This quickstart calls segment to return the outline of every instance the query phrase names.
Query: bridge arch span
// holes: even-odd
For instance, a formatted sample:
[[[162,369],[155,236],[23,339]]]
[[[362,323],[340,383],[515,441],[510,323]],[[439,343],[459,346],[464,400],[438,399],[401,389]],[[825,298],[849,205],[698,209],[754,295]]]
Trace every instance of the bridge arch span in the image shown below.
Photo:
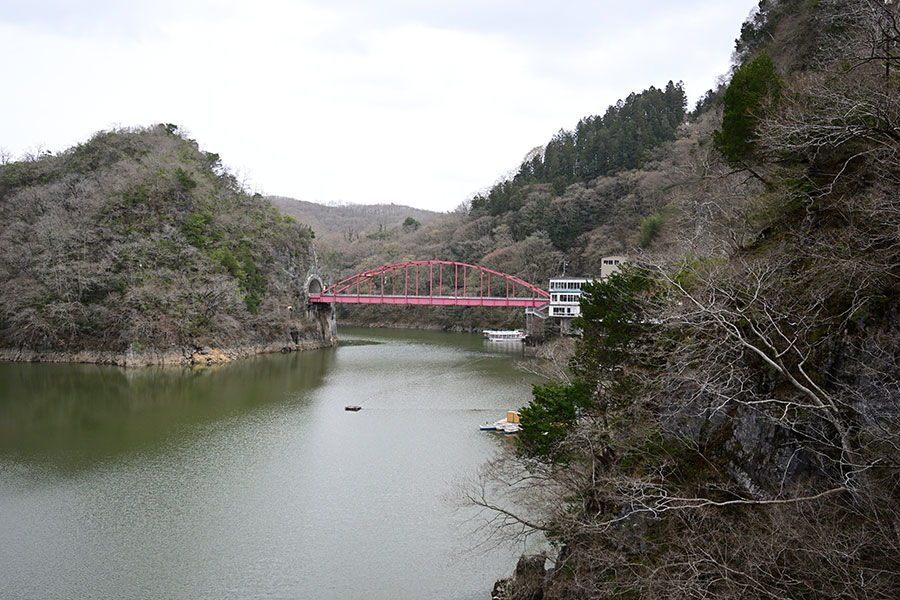
[[[310,303],[398,304],[420,305],[485,306],[539,308],[549,303],[550,297],[548,292],[519,278],[490,268],[459,262],[431,260],[401,262],[382,266],[349,277],[326,288],[317,294],[310,292]]]

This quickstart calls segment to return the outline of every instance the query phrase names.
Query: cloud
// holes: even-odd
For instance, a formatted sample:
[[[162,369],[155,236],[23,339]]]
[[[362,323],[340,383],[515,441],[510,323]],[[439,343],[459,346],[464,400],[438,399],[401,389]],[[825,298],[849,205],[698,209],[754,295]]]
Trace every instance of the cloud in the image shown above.
[[[83,39],[108,38],[135,43],[143,42],[162,36],[165,24],[180,19],[201,16],[208,22],[228,17],[231,13],[228,5],[212,0],[163,0],[143,1],[99,0],[4,0],[0,15],[0,23],[38,33],[52,34]]]
[[[174,122],[186,127],[205,149],[219,153],[227,165],[249,175],[260,191],[318,201],[391,202],[448,210],[513,167],[529,149],[546,142],[560,128],[571,129],[580,117],[604,112],[607,106],[631,92],[683,79],[692,98],[698,98],[728,66],[732,42],[754,2],[588,2],[484,1],[338,0],[219,2],[196,0],[147,2],[11,0],[0,15],[0,50],[6,58],[5,77],[16,84],[16,93],[0,98],[0,144],[17,153],[42,143],[57,151],[85,139],[94,131],[115,126]]]

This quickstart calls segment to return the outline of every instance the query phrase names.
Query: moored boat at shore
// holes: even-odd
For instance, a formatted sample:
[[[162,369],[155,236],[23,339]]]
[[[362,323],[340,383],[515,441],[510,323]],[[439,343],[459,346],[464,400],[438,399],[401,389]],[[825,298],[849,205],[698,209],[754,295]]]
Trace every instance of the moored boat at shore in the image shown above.
[[[504,419],[499,420],[492,424],[488,422],[480,426],[480,429],[484,431],[502,431],[505,433],[515,433],[520,430],[519,415],[517,411],[507,411],[507,415]]]
[[[524,342],[526,335],[524,331],[518,329],[516,330],[483,330],[484,337],[489,341],[494,342]]]

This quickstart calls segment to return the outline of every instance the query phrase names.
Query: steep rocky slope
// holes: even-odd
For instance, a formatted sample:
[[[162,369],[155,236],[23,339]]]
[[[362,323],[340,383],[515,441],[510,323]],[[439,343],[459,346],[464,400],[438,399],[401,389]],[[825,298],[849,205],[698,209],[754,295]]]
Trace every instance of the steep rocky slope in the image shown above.
[[[900,445],[900,212],[896,193],[900,187],[900,14],[895,4],[872,0],[834,1],[764,0],[741,34],[737,64],[718,108],[694,122],[681,143],[687,159],[671,177],[662,229],[648,250],[633,254],[630,270],[588,290],[583,306],[582,335],[571,363],[571,383],[540,386],[523,412],[519,448],[471,491],[470,498],[495,514],[499,527],[519,533],[544,533],[554,546],[550,571],[543,572],[544,557],[522,561],[513,580],[499,587],[507,598],[893,598],[900,587]]]

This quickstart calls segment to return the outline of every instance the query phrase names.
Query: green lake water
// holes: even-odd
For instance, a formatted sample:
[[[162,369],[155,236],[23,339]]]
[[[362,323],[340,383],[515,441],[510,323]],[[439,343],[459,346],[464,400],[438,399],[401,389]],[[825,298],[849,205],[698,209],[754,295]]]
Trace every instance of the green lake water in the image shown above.
[[[210,369],[124,369],[91,365],[0,363],[0,597],[7,599],[238,599],[487,599],[494,579],[511,574],[521,547],[491,544],[474,510],[453,500],[462,481],[511,440],[477,428],[528,402],[534,378],[514,368],[522,349],[490,345],[477,335],[414,331],[342,329],[339,348],[284,355],[263,356]],[[343,410],[349,403],[364,407],[357,413]]]

